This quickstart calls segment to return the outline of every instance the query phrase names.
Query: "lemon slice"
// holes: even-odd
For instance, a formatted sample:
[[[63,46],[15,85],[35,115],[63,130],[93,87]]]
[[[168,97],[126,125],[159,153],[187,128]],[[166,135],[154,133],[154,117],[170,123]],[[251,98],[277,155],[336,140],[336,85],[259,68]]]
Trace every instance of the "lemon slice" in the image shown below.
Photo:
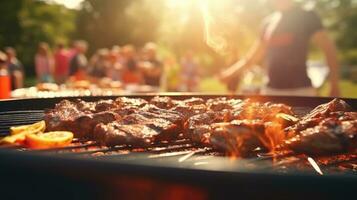
[[[26,137],[26,143],[30,148],[39,149],[55,148],[62,147],[69,145],[72,141],[73,137],[73,133],[72,132],[60,131],[55,131],[57,132],[52,132],[33,134],[27,134]]]
[[[14,127],[10,127],[10,131],[11,135],[16,135],[21,133],[26,132],[26,134],[35,134],[40,132],[44,132],[46,128],[46,124],[45,121],[42,121],[29,125],[18,126]]]
[[[0,140],[0,144],[7,144],[20,145],[24,144],[26,137],[26,132],[23,132],[15,135],[7,136],[3,138]]]

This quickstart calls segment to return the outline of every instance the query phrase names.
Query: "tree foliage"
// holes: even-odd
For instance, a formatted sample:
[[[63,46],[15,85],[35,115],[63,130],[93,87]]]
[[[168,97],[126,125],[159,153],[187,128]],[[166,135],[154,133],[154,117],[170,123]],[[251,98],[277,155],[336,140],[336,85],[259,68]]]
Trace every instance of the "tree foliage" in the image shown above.
[[[53,46],[58,41],[68,41],[75,29],[75,25],[73,22],[75,18],[75,11],[69,10],[63,6],[54,4],[49,4],[42,1],[28,0],[16,0],[14,1],[0,1],[0,9],[2,16],[0,19],[1,26],[0,31],[0,47],[13,46],[18,50],[19,57],[25,65],[26,72],[27,70],[28,74],[34,74],[33,65],[33,58],[37,49],[38,42],[47,42]]]

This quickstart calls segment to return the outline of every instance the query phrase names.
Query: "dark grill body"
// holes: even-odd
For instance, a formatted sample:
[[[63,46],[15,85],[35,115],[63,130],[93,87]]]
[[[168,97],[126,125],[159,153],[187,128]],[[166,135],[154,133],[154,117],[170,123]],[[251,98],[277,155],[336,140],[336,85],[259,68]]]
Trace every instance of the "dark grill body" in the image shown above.
[[[325,175],[320,177],[307,161],[307,157],[303,155],[283,155],[273,158],[269,155],[257,153],[257,157],[234,160],[226,157],[224,152],[193,143],[186,139],[178,138],[170,143],[158,142],[154,145],[136,147],[123,145],[115,145],[109,147],[90,141],[76,141],[71,147],[46,151],[9,150],[5,149],[0,151],[0,174],[2,178],[3,197],[12,199],[29,197],[42,199],[58,199],[131,199],[135,198],[148,199],[153,199],[165,197],[177,197],[201,199],[211,198],[218,199],[231,197],[236,198],[262,199],[283,198],[295,199],[310,198],[353,198],[355,194],[356,172],[354,167],[357,163],[355,154],[348,154],[314,158],[321,168]],[[41,110],[51,108],[62,99],[55,99],[41,100],[19,100],[0,103],[0,110],[5,112],[0,113],[0,129],[4,131],[10,126],[35,122],[43,117]],[[325,103],[331,100],[322,98],[255,97],[251,98],[256,99],[292,105],[296,113],[305,113],[319,104]],[[107,112],[107,104],[103,102],[98,113]],[[137,102],[130,105],[134,108],[143,107],[145,103]],[[356,110],[357,100],[346,100]],[[218,96],[197,96],[202,99],[215,98]],[[148,102],[153,96],[139,96]],[[176,99],[183,99],[188,97],[177,95]],[[138,120],[129,118],[126,123],[132,123],[131,120]],[[158,128],[170,128],[170,125]],[[171,109],[176,108],[173,102]],[[25,110],[34,110],[29,113]],[[97,100],[88,98],[84,100]],[[90,114],[96,115],[97,111]]]

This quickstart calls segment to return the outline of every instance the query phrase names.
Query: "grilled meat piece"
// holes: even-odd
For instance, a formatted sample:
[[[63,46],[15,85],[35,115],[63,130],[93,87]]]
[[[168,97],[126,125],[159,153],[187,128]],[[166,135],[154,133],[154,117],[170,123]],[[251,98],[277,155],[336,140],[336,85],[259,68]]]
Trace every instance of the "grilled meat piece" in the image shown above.
[[[88,102],[79,101],[72,102],[65,100],[57,104],[54,109],[45,111],[45,122],[46,120],[47,131],[70,131],[74,133],[75,137],[80,138],[91,138],[92,133],[95,126],[100,123],[108,123],[120,119],[119,115],[113,112],[109,111],[98,112],[95,110],[96,104]]]
[[[190,105],[186,105],[182,104],[184,105],[178,105],[171,109],[173,111],[180,113],[184,116],[185,120],[186,120],[191,117],[195,115],[204,113],[208,110],[207,109],[206,105],[202,104],[194,105],[188,106]]]
[[[204,100],[200,98],[191,98],[182,101],[178,101],[178,100],[173,101],[174,105],[170,110],[173,111],[180,113],[184,116],[184,117],[186,121],[189,117],[206,112],[207,108],[207,107]]]
[[[173,107],[174,103],[173,105],[173,100],[169,97],[161,97],[157,96],[155,97],[150,100],[150,104],[157,106],[159,108],[164,109],[168,109],[172,107]]]
[[[339,153],[351,151],[351,152],[357,149],[357,120],[351,121],[341,121],[336,118],[329,118],[324,120],[318,125],[312,128],[309,128],[300,132],[300,134],[290,139],[285,142],[288,148],[292,150],[297,153],[303,153],[311,155],[322,155],[334,153]]]
[[[325,104],[323,104],[317,107],[308,114],[305,116],[304,116],[302,120],[307,119],[329,117],[330,114],[336,112],[341,111],[346,112],[351,111],[351,107],[344,101],[339,99],[335,99]]]
[[[292,113],[292,108],[283,104],[274,104],[269,102],[263,104],[259,102],[255,102],[249,99],[243,101],[240,107],[234,109],[233,112],[234,118],[243,120],[246,119],[253,119],[251,120],[257,119],[265,121],[271,121],[275,118],[277,114],[282,113],[290,115],[294,115],[293,111]]]
[[[333,116],[340,115],[341,117],[345,117],[349,116],[349,118],[353,118],[353,114],[345,114],[346,112],[351,111],[351,108],[345,101],[337,99],[334,99],[334,100],[328,103],[319,106],[314,109],[308,114],[303,117],[299,122],[292,126],[287,128],[286,131],[289,135],[296,135],[300,133],[302,131],[309,128],[312,128],[318,125],[321,121],[325,119]]]
[[[133,124],[127,125],[120,122],[114,122],[107,124],[98,124],[94,131],[94,138],[102,144],[108,146],[125,145],[129,145],[137,147],[144,147],[148,146],[157,140],[157,138],[160,134],[159,132],[145,125],[141,124]]]
[[[245,157],[253,153],[256,148],[260,147],[264,147],[261,137],[265,137],[265,127],[264,123],[260,120],[236,120],[229,123],[219,123],[211,125],[211,133],[209,139],[210,144],[214,147],[225,151],[237,155]]]
[[[123,118],[122,122],[127,125],[134,124],[140,124],[145,125],[159,133],[159,136],[156,138],[160,138],[160,140],[165,140],[167,141],[176,139],[179,133],[183,130],[179,128],[180,124],[175,124],[172,122],[166,119],[161,118],[147,117],[148,116],[152,116],[148,112],[146,116],[144,111],[140,113],[135,113],[127,116]]]
[[[170,121],[174,123],[175,124],[183,126],[184,120],[184,116],[180,113],[172,110],[162,109],[157,107],[153,105],[147,105],[137,112],[144,115],[148,117],[162,118]]]
[[[242,100],[236,99],[228,99],[224,97],[223,98],[209,99],[206,104],[209,110],[216,111],[221,111],[226,109],[230,110],[240,108],[243,102]]]
[[[149,103],[145,100],[140,98],[130,98],[124,97],[120,97],[115,100],[115,103],[121,107],[132,107],[141,108],[148,104]]]
[[[192,98],[186,99],[182,101],[180,102],[183,102],[185,105],[189,106],[200,105],[205,104],[205,102],[202,98],[198,98],[194,97]]]
[[[231,117],[230,112],[226,110],[227,111],[216,112],[212,111],[208,111],[205,113],[200,114],[190,117],[185,124],[185,136],[193,141],[198,143],[209,144],[209,139],[211,127],[211,124],[215,123],[226,122],[230,121]]]

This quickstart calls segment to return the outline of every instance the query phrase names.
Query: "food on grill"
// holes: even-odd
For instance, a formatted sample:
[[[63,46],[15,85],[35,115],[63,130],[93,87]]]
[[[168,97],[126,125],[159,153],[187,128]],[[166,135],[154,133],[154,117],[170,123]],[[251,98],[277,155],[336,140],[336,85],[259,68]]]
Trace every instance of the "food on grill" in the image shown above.
[[[299,134],[297,133],[308,128],[311,128],[319,124],[323,119],[327,118],[333,114],[335,114],[338,112],[342,112],[342,115],[351,110],[350,106],[345,102],[342,100],[336,99],[328,103],[321,105],[317,107],[308,114],[301,119],[297,124],[287,129],[287,132],[289,132],[293,135]]]
[[[100,124],[96,127],[94,132],[95,138],[103,144],[110,146],[122,145],[124,144],[139,147],[143,147],[148,146],[160,138],[160,131],[154,129],[147,125],[139,124],[122,124],[119,122],[113,122],[106,125]]]
[[[128,98],[122,97],[115,100],[103,100],[96,102],[86,102],[79,100],[73,102],[65,100],[56,105],[54,109],[46,111],[45,119],[48,131],[66,131],[73,132],[76,138],[81,138],[95,140],[101,144],[109,146],[126,145],[137,147],[148,147],[154,143],[174,141],[181,138],[186,138],[197,144],[207,146],[240,156],[247,156],[254,154],[255,150],[275,151],[280,149],[291,150],[297,153],[303,153],[311,155],[318,155],[356,150],[356,128],[357,115],[344,101],[336,99],[326,104],[319,106],[302,118],[298,118],[289,106],[283,104],[263,103],[247,99],[247,100],[219,98],[204,100],[200,98],[192,98],[184,100],[175,100],[168,97],[156,97],[148,101],[138,98]]]
[[[34,149],[44,149],[55,148],[64,147],[68,145],[72,142],[73,137],[73,133],[69,132],[62,131],[58,131],[56,132],[52,132],[33,134],[27,134],[26,137],[26,145],[31,148]]]
[[[357,149],[357,112],[348,112],[352,110],[347,103],[341,100],[336,99],[326,104],[320,105],[305,116],[295,125],[286,129],[287,134],[294,137],[287,140],[285,143],[288,148],[298,153],[303,153],[311,155],[319,155],[352,151]]]
[[[72,102],[65,100],[57,104],[55,108],[51,110],[46,111],[45,119],[47,126],[47,131],[69,131],[75,133],[75,137],[82,138],[90,138],[96,125],[102,123],[109,123],[116,120],[120,115],[112,111],[117,106],[111,101],[100,101],[96,103],[80,101]]]
[[[31,133],[36,133],[45,131],[46,127],[46,125],[45,121],[41,121],[36,123],[35,124],[19,126],[15,127],[10,127],[10,134],[12,135],[16,135],[24,132]]]
[[[264,123],[260,120],[236,120],[229,123],[216,123],[211,126],[211,133],[209,138],[209,142],[216,148],[224,150],[237,156],[247,156],[252,153],[256,148],[265,146],[262,142],[265,135],[265,127]]]
[[[0,143],[7,144],[13,144],[22,145],[24,144],[26,139],[26,135],[31,134],[37,134],[45,131],[46,127],[45,121],[41,121],[34,124],[28,125],[19,126],[15,127],[10,127],[10,134],[12,135],[3,138],[0,142]]]
[[[299,134],[292,138],[286,141],[286,145],[291,149],[298,153],[304,153],[312,155],[321,155],[334,153],[347,152],[352,152],[357,149],[357,117],[353,114],[354,118],[350,115],[353,113],[347,113],[351,118],[346,117],[343,113],[335,114],[331,117],[327,118],[323,120],[317,125],[299,132]]]
[[[12,135],[3,138],[0,143],[3,144],[14,145],[18,145],[35,149],[42,149],[62,147],[69,145],[72,141],[73,137],[73,133],[64,131],[48,132],[44,133],[45,129],[46,129],[46,125],[45,121],[41,121],[33,124],[14,127],[10,127],[10,134]]]
[[[316,126],[305,130],[300,132],[300,134],[285,142],[289,148],[293,150],[298,153],[304,153],[312,155],[321,155],[334,153],[349,152],[353,152],[357,147],[357,120],[353,121],[346,121],[342,122],[335,119],[326,119]]]

